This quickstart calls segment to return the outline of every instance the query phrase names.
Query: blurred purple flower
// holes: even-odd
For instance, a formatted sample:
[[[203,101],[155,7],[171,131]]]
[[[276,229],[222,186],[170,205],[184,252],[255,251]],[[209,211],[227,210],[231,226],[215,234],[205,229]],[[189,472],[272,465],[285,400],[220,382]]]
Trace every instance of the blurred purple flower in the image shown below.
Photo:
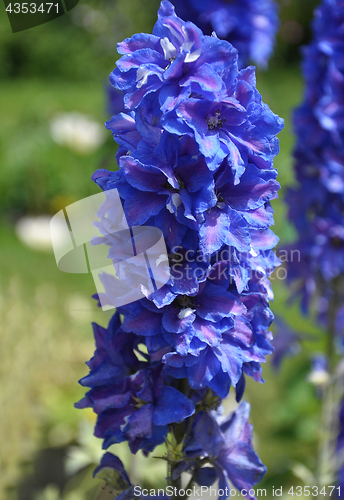
[[[298,186],[288,191],[289,217],[297,229],[298,239],[288,250],[299,249],[299,259],[288,263],[288,281],[294,288],[294,295],[301,295],[303,312],[308,312],[311,301],[316,300],[320,320],[328,324],[329,303],[334,300],[340,303],[343,297],[334,299],[334,282],[344,274],[344,160],[343,152],[344,136],[344,67],[343,63],[344,47],[342,28],[344,21],[344,6],[341,0],[324,0],[316,10],[313,25],[313,42],[303,50],[303,71],[306,83],[304,101],[294,113],[294,125],[297,136],[297,142],[294,154],[296,159],[295,170]]]
[[[280,368],[284,358],[288,356],[294,356],[298,354],[301,350],[301,345],[300,343],[301,335],[290,328],[281,318],[277,316],[274,320],[275,334],[272,344],[274,348],[273,359],[272,363],[274,368],[277,370]]]

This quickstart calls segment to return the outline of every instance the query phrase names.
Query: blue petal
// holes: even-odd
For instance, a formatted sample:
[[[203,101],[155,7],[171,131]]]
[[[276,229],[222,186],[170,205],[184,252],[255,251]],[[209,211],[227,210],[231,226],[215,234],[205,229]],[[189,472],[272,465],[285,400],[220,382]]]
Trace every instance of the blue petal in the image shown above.
[[[114,470],[119,473],[123,480],[129,485],[131,484],[128,476],[123,465],[123,464],[119,458],[111,453],[107,452],[102,457],[100,465],[95,469],[93,473],[93,477],[94,477],[101,471],[105,468],[109,468]]]
[[[197,315],[206,320],[216,322],[232,314],[233,315],[242,314],[246,312],[246,307],[240,302],[237,299],[234,295],[226,291],[223,287],[214,285],[207,280],[201,294],[197,298]]]
[[[211,487],[210,486],[216,481],[217,475],[217,474],[214,468],[210,467],[202,467],[197,473],[195,477],[196,483],[201,486]]]
[[[213,253],[220,249],[225,244],[232,246],[243,252],[250,250],[250,234],[246,222],[239,213],[227,206],[222,209],[215,207],[210,210],[207,214],[205,223],[200,227],[200,244],[201,248],[204,253]]]
[[[120,158],[120,167],[127,181],[135,188],[142,191],[157,192],[161,190],[163,185],[167,182],[167,179],[163,172],[158,168],[152,165],[145,165],[138,160],[131,157],[126,156]]]
[[[155,406],[153,414],[153,420],[156,426],[165,425],[182,421],[194,414],[195,409],[193,402],[179,391],[169,386],[164,386],[162,394],[158,399]]]
[[[206,453],[211,456],[217,456],[225,444],[225,438],[218,424],[214,418],[207,412],[203,412],[200,419],[197,422],[194,429],[194,436],[197,441],[201,446]]]

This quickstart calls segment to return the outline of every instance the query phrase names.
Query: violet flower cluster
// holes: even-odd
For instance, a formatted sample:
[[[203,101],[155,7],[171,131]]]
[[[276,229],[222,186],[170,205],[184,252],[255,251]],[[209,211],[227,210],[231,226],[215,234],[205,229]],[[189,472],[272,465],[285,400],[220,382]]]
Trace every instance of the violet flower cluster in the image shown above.
[[[185,19],[193,22],[202,29],[204,33],[210,35],[214,30],[218,37],[228,40],[239,51],[239,67],[244,67],[251,61],[265,69],[272,54],[279,25],[278,14],[278,3],[274,0],[173,0],[178,15]]]
[[[344,117],[344,39],[343,34],[344,12],[344,2],[339,0],[323,0],[322,4],[315,12],[313,27],[314,37],[312,43],[303,50],[303,71],[306,84],[304,101],[296,111],[294,117],[295,131],[297,135],[295,172],[298,183],[297,187],[288,191],[289,217],[297,230],[298,240],[288,248],[299,250],[300,259],[294,259],[288,266],[288,277],[301,299],[303,311],[308,312],[311,299],[316,300],[320,319],[328,325],[329,321],[328,316],[335,314],[335,328],[341,344],[343,337],[343,309],[340,305],[344,290],[340,283],[344,270]]]
[[[120,57],[110,79],[115,88],[123,92],[126,111],[113,116],[106,124],[119,146],[117,154],[118,171],[98,170],[92,178],[103,190],[118,189],[129,226],[153,226],[162,230],[167,246],[171,276],[168,283],[143,299],[118,308],[107,329],[94,325],[96,351],[89,363],[90,373],[80,381],[82,385],[91,388],[77,407],[92,407],[97,416],[95,435],[103,440],[105,449],[114,444],[127,441],[133,454],[140,450],[146,455],[165,440],[167,444],[167,460],[170,465],[169,484],[179,485],[182,472],[189,472],[198,485],[210,485],[219,479],[220,491],[233,484],[236,488],[249,490],[265,474],[265,468],[252,448],[251,429],[248,423],[249,405],[244,402],[225,420],[217,410],[233,385],[238,402],[244,393],[246,375],[262,383],[261,364],[272,351],[269,327],[273,319],[269,304],[272,294],[268,278],[279,261],[272,250],[278,239],[269,228],[273,221],[273,213],[270,203],[280,189],[272,162],[278,151],[277,135],[284,122],[270,111],[257,92],[254,67],[238,70],[238,53],[232,45],[213,36],[205,36],[198,27],[177,17],[171,4],[162,0],[153,34],[137,34],[117,45]],[[118,458],[106,453],[101,466],[113,468],[125,490],[119,498],[133,498],[133,488]],[[107,221],[115,216],[109,211]],[[224,491],[218,498],[228,498]],[[255,498],[247,492],[246,498]]]
[[[320,453],[319,470],[326,470],[328,458],[336,457],[337,463],[332,466],[329,473],[337,476],[338,485],[343,484],[343,404],[338,418],[339,403],[332,394],[336,381],[335,363],[337,354],[343,355],[344,339],[343,321],[344,313],[343,301],[344,297],[344,102],[344,38],[343,34],[344,16],[344,0],[324,0],[316,10],[313,25],[313,42],[303,50],[303,70],[306,86],[303,103],[295,110],[294,121],[297,142],[294,154],[296,160],[295,169],[298,186],[288,191],[289,217],[297,232],[297,241],[289,246],[290,251],[297,250],[300,259],[288,259],[288,279],[293,288],[293,295],[300,298],[303,312],[308,313],[314,304],[320,321],[326,328],[328,339],[328,356],[316,357],[309,380],[317,384],[324,399],[323,410],[326,417],[322,434],[327,437],[322,446],[326,452]],[[333,348],[333,340],[337,349],[336,354]],[[326,397],[327,391],[332,397]]]

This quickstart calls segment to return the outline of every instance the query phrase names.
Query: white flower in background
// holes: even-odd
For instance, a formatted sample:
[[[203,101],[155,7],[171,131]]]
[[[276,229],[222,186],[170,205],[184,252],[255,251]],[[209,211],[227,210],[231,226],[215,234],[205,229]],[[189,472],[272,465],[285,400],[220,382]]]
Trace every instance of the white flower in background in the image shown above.
[[[307,378],[309,382],[313,384],[319,388],[324,387],[330,382],[330,376],[328,364],[328,359],[325,355],[321,354],[317,354],[313,356],[311,370]]]
[[[65,465],[66,472],[71,475],[74,474],[84,467],[94,464],[94,465],[98,464],[104,451],[99,447],[98,439],[93,434],[93,423],[84,420],[80,422],[78,436],[77,440],[79,445],[75,446],[70,446],[68,449]]]
[[[15,232],[20,241],[32,249],[42,251],[48,251],[52,249],[52,245],[50,227],[50,223],[51,217],[47,215],[42,215],[40,216],[25,216],[19,219],[15,225]],[[59,231],[59,227],[56,225],[56,231]],[[61,233],[64,229],[61,224]]]
[[[80,154],[91,154],[103,144],[106,138],[106,135],[104,127],[92,118],[73,111],[72,113],[61,113],[52,118],[50,122],[50,132],[52,139],[58,144],[69,148]]]
[[[94,9],[87,5],[77,5],[73,10],[71,14],[72,22],[75,24],[84,28],[88,31],[92,33],[103,33],[108,26],[109,21],[105,14],[99,10]]]
[[[72,319],[83,322],[89,323],[94,312],[94,302],[80,294],[71,294],[66,298],[65,303],[65,309]]]

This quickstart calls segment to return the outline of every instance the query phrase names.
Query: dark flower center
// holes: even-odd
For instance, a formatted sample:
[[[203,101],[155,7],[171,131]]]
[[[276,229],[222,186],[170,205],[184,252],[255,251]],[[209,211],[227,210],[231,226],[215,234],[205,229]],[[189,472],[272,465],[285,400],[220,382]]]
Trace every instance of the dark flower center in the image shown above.
[[[161,185],[163,188],[168,189],[174,193],[177,193],[178,191],[178,189],[177,189],[172,186],[171,185],[167,180],[165,183]]]
[[[219,108],[217,111],[216,109],[215,115],[212,115],[208,116],[207,121],[206,119],[208,126],[209,130],[212,130],[223,127],[223,123],[227,120],[225,118],[221,118],[221,114]]]
[[[338,236],[333,236],[335,237],[331,237],[330,240],[331,245],[336,248],[340,248],[343,247],[344,243],[343,239]]]
[[[179,189],[184,189],[185,187],[184,181],[178,177],[177,176],[177,180],[179,185]]]
[[[188,295],[183,295],[179,297],[173,302],[173,305],[175,305],[175,307],[183,309],[188,309],[186,308],[194,309],[194,306],[193,297],[187,296]]]
[[[163,184],[161,186],[166,189],[168,189],[174,192],[175,193],[177,193],[180,189],[184,189],[185,188],[185,184],[183,180],[178,177],[176,177],[179,187],[178,189],[175,188],[167,181]]]
[[[170,265],[172,265],[176,263],[180,263],[181,262],[180,257],[181,254],[175,253],[169,253],[168,256],[169,261]]]

